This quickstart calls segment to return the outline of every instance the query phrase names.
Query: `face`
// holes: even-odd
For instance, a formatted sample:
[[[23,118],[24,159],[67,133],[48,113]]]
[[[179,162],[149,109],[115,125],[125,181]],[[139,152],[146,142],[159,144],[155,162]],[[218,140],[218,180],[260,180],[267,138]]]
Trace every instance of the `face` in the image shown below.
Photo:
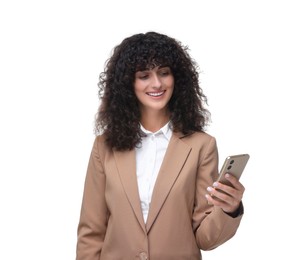
[[[134,90],[141,107],[141,111],[147,110],[158,111],[167,111],[167,105],[172,95],[174,87],[174,78],[170,68],[168,67],[154,67],[153,69],[142,71],[137,71],[135,75]]]

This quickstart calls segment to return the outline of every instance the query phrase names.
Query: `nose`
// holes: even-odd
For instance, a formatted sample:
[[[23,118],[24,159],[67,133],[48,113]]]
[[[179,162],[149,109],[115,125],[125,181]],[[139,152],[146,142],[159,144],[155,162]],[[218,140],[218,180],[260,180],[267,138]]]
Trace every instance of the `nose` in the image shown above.
[[[160,88],[161,86],[161,80],[158,74],[157,73],[153,73],[152,80],[152,87],[156,88]]]

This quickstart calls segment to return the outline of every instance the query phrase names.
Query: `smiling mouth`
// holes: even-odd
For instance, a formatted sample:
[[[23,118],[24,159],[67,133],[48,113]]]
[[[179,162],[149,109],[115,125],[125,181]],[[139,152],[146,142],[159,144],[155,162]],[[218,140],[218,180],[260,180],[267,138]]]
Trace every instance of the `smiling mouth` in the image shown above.
[[[165,91],[155,92],[147,92],[146,94],[152,97],[159,97],[163,95],[166,91],[164,90]]]

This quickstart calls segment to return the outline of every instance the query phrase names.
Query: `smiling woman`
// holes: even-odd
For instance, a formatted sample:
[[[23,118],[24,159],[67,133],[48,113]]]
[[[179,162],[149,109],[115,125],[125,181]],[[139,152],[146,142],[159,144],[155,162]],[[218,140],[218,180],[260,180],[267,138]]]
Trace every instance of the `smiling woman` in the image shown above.
[[[119,45],[114,48],[114,51],[106,66],[105,71],[101,73],[99,85],[100,89],[101,106],[99,108],[96,121],[96,130],[97,134],[105,133],[106,141],[110,146],[120,150],[133,149],[141,140],[143,134],[140,128],[141,113],[139,96],[136,95],[135,90],[137,86],[144,86],[150,84],[150,92],[155,92],[161,88],[160,84],[173,78],[174,82],[173,93],[168,93],[170,98],[167,107],[173,130],[186,134],[196,131],[200,131],[205,128],[209,120],[209,111],[203,106],[207,100],[200,87],[198,81],[198,75],[196,63],[191,58],[188,53],[188,48],[182,45],[174,39],[165,35],[153,32],[149,32],[145,34],[137,34],[127,38]]]
[[[173,91],[174,87],[174,78],[171,71],[170,67],[155,67],[149,70],[136,72],[135,79],[134,88],[136,96],[138,100],[141,113],[140,123],[147,129],[153,132],[157,131],[166,124],[169,120],[170,114],[167,105],[172,96]],[[154,116],[157,120],[152,120]],[[150,124],[150,122],[154,122],[154,124]],[[150,121],[145,119],[150,118]]]
[[[244,190],[243,185],[234,177],[228,178],[232,186],[219,185],[223,198],[219,197],[219,192],[214,192],[216,199],[207,194],[218,175],[218,153],[215,138],[205,132],[209,117],[209,112],[205,107],[207,99],[199,87],[197,65],[188,54],[188,48],[183,46],[176,40],[168,36],[154,32],[149,32],[144,34],[137,34],[125,39],[116,47],[103,72],[100,76],[99,91],[101,102],[97,113],[96,124],[97,137],[94,142],[89,162],[78,229],[77,260],[132,259],[169,260],[175,259],[190,260],[201,260],[201,250],[210,250],[224,243],[235,234],[243,214],[243,205],[241,201]]]

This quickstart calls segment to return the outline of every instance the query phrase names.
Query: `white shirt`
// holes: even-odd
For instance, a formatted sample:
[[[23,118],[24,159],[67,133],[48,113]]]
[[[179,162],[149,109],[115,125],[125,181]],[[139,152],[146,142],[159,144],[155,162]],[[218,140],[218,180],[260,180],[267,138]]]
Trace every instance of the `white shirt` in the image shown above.
[[[147,136],[142,138],[140,146],[136,148],[136,170],[141,207],[143,215],[144,221],[146,223],[154,187],[161,165],[172,134],[169,123],[168,123],[158,131],[154,133],[147,130],[141,125],[141,129]]]

